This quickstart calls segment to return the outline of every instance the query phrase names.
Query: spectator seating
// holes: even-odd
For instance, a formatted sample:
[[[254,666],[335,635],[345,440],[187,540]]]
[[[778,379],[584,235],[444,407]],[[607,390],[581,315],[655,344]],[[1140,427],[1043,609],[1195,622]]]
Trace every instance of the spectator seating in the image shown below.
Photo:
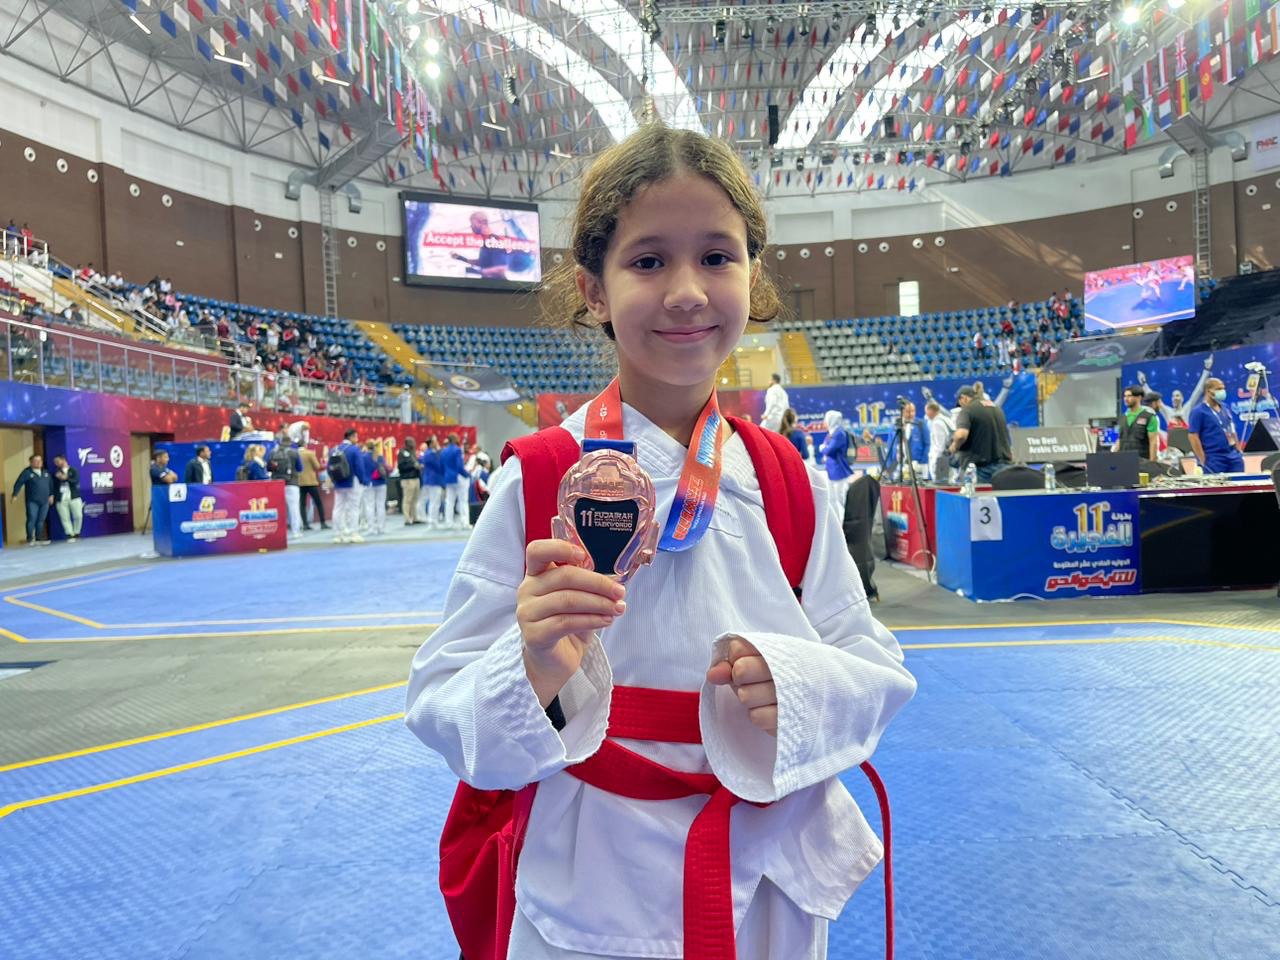
[[[392,329],[428,360],[450,363],[465,363],[491,368],[511,378],[519,388],[530,393],[552,392],[561,393],[593,392],[603,388],[613,376],[613,370],[604,360],[609,352],[602,352],[598,342],[578,337],[567,331],[546,327],[511,328],[507,327],[393,324]]]
[[[780,329],[806,333],[825,381],[853,383],[885,383],[925,378],[994,376],[1002,372],[997,345],[1003,320],[1010,320],[1017,343],[1039,335],[1042,319],[1051,326],[1047,335],[1054,344],[1080,334],[1081,316],[1079,301],[1071,301],[1068,321],[1062,322],[1053,315],[1049,300],[1020,306],[992,307],[943,312],[931,312],[909,317],[893,316],[847,319],[791,321]],[[981,331],[986,341],[985,357],[976,355],[973,345],[974,335]],[[1024,361],[1026,368],[1037,365]]]

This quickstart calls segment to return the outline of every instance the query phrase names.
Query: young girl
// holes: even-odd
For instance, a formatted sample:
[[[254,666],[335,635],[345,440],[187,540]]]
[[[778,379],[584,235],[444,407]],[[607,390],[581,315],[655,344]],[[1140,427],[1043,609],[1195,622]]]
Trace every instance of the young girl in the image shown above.
[[[698,421],[713,425],[692,447],[693,460],[714,462],[701,538],[691,549],[663,550],[625,586],[582,566],[585,556],[567,541],[535,539],[526,550],[521,461],[514,456],[495,476],[491,497],[462,556],[446,604],[446,621],[419,650],[412,664],[406,722],[467,783],[483,789],[514,789],[537,783],[519,861],[507,957],[523,960],[584,960],[601,957],[736,957],[748,960],[815,960],[826,956],[827,925],[883,855],[881,845],[836,775],[866,759],[915,687],[894,637],[872,617],[833,511],[825,477],[809,474],[817,521],[800,600],[788,584],[766,521],[760,485],[741,437],[715,419],[715,371],[734,349],[749,319],[770,320],[779,312],[778,294],[761,266],[766,217],[740,162],[726,145],[703,135],[651,125],[599,156],[583,184],[573,232],[574,264],[549,277],[547,295],[554,315],[601,328],[615,342],[619,370],[614,386],[562,424],[579,441],[621,394],[620,430],[656,486],[658,527],[665,530]],[[704,775],[717,789],[678,799],[635,800],[587,783],[566,770],[601,750],[614,702],[636,686],[694,699],[701,742],[619,741],[658,768]],[[694,818],[729,802],[718,842],[725,861],[685,862],[685,850],[709,843]],[[708,911],[725,920],[708,935]],[[681,502],[693,493],[682,481]]]

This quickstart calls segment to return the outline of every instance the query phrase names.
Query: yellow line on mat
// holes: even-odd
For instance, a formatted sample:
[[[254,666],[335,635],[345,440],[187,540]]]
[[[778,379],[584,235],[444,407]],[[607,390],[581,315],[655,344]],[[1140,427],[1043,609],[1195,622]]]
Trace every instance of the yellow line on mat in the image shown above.
[[[26,638],[4,628],[0,627],[0,636],[1,636],[19,643],[27,643]]]
[[[3,599],[7,603],[27,608],[37,612],[84,625],[96,629],[105,629],[106,625],[93,620],[60,611],[11,596],[7,596]]]
[[[168,640],[206,638],[251,637],[362,631],[371,632],[436,628],[440,623],[407,623],[387,625],[336,625],[323,627],[230,631],[196,631],[185,633],[91,636],[83,637],[26,638],[10,633],[13,639],[25,644],[58,643],[96,643],[122,641]]]
[[[313,699],[186,727],[44,757],[14,763],[0,767],[0,773],[21,769],[141,744],[220,727],[350,698],[382,692],[406,686],[405,680]]]
[[[113,781],[17,802],[0,807],[0,819],[21,810],[102,792],[117,788],[145,782],[273,750],[403,718],[403,713],[395,713],[306,734],[295,737],[128,777]]]

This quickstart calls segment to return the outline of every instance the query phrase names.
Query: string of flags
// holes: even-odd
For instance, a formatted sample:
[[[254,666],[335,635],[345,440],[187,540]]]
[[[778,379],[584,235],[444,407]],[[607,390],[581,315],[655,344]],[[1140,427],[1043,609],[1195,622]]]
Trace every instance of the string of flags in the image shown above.
[[[1217,97],[1249,69],[1280,53],[1276,0],[1226,0],[1204,8],[1164,46],[1139,61],[1129,39],[1104,20],[1081,42],[1082,25],[1054,8],[1038,24],[1022,9],[1001,9],[979,26],[982,8],[945,19],[939,11],[890,29],[887,16],[870,44],[820,21],[801,31],[796,23],[717,40],[707,24],[666,27],[661,41],[672,72],[669,87],[678,79],[709,133],[732,141],[761,142],[767,136],[769,106],[776,107],[795,142],[809,144],[807,169],[758,168],[753,173],[761,189],[918,189],[931,169],[960,177],[1009,175],[1033,159],[1066,165],[1095,152],[1133,149],[1185,114]],[[505,173],[529,196],[572,179],[576,165],[558,162],[562,148],[581,158],[613,139],[584,91],[562,81],[570,66],[507,35],[479,16],[438,13],[427,21],[449,58],[448,71],[430,87],[419,79],[385,0],[120,0],[131,12],[153,4],[161,29],[174,38],[187,34],[198,56],[227,60],[231,76],[252,94],[285,113],[323,156],[360,135],[362,114],[385,116],[403,139],[386,161],[387,179],[401,180],[427,170],[442,189],[469,190]],[[629,103],[638,105],[646,91],[626,64],[641,53],[638,36],[611,46],[570,36],[576,21],[571,9],[534,0],[509,0],[509,5],[576,50]],[[883,137],[876,125],[887,114],[898,119],[894,138]],[[957,40],[954,25],[968,25]]]

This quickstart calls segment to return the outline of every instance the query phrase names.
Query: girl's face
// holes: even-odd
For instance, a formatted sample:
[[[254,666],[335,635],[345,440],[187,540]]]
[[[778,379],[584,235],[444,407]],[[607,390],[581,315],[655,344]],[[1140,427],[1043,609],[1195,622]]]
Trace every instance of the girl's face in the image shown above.
[[[747,252],[746,224],[723,190],[707,177],[683,172],[668,180],[646,186],[620,213],[600,278],[580,270],[579,287],[595,320],[612,323],[623,380],[631,387],[694,387],[712,383],[717,369],[738,343],[747,322],[754,269]]]

